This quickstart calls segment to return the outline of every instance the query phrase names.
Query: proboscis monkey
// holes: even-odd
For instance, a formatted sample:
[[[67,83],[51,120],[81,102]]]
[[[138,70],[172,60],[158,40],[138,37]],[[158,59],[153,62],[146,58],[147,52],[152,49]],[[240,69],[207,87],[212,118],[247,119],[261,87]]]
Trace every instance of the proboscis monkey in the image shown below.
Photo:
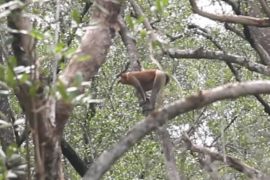
[[[140,95],[143,101],[143,102],[140,103],[141,106],[145,104],[146,104],[146,108],[147,110],[151,110],[155,109],[155,104],[158,97],[161,89],[169,82],[169,75],[164,72],[160,70],[154,69],[148,69],[150,70],[136,71],[128,72],[120,74],[120,78],[119,83],[130,85],[134,87]],[[148,91],[152,90],[150,98],[151,99],[147,98],[146,91]]]

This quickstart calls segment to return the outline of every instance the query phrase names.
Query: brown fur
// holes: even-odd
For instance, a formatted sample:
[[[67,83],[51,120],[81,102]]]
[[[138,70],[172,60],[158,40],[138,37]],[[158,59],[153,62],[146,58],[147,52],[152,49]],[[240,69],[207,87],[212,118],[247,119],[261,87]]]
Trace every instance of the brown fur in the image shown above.
[[[142,103],[147,103],[148,99],[145,92],[148,91],[152,90],[151,96],[150,99],[150,108],[154,108],[155,103],[158,95],[163,86],[165,86],[169,81],[169,75],[164,72],[160,70],[154,69],[148,69],[150,70],[136,71],[129,72],[123,73],[121,74],[119,82],[123,84],[130,85],[134,87],[138,91],[142,98],[144,102]]]
[[[170,79],[168,74],[167,74],[162,71],[154,69],[148,69],[150,70],[136,71],[128,72],[121,74],[119,82],[123,84],[125,84],[133,86],[133,84],[130,78],[132,76],[136,77],[141,84],[143,88],[146,91],[148,91],[152,90],[153,86],[154,80],[156,76],[157,71],[164,73],[166,77],[166,81],[165,85],[167,85],[168,84]]]

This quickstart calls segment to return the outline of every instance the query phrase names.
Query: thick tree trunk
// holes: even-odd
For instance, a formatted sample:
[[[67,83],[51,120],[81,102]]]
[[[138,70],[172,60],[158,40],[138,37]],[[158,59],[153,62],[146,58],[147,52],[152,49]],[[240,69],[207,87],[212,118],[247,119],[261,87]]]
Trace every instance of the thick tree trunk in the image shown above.
[[[13,88],[26,115],[26,118],[29,123],[32,134],[35,147],[36,176],[38,180],[49,179],[63,179],[61,160],[61,149],[60,144],[61,138],[65,124],[72,110],[72,106],[69,102],[62,100],[56,101],[55,119],[52,119],[51,113],[53,102],[53,97],[48,98],[43,92],[44,86],[40,80],[41,79],[37,69],[34,69],[30,75],[32,84],[38,87],[35,93],[31,95],[30,92],[30,87],[26,84],[19,84]],[[65,85],[69,86],[77,75],[82,75],[84,81],[89,81],[97,72],[100,67],[104,62],[111,43],[111,38],[113,38],[115,33],[119,29],[118,24],[118,16],[121,4],[113,0],[97,0],[93,6],[91,19],[93,19],[95,25],[88,28],[83,38],[80,46],[61,76],[60,79]],[[17,60],[17,64],[26,66],[33,65],[37,68],[35,65],[37,64],[35,55],[33,39],[29,34],[15,33],[13,34],[14,40],[12,44],[14,54]],[[32,26],[30,21],[27,17],[23,16],[22,10],[19,9],[12,12],[8,19],[9,28],[31,32]]]

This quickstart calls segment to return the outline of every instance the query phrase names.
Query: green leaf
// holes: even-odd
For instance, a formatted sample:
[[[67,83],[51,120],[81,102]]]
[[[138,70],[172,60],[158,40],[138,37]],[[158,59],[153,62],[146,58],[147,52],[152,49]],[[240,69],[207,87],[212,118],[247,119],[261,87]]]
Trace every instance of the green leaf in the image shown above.
[[[91,56],[89,55],[83,55],[77,58],[77,60],[81,62],[87,61],[91,60]]]
[[[44,39],[44,36],[42,32],[36,29],[32,30],[31,33],[32,37],[38,40],[40,40]]]
[[[56,85],[57,90],[60,94],[63,99],[67,101],[69,100],[69,98],[68,94],[66,90],[66,86],[60,81],[58,81],[57,86]]]
[[[133,20],[134,19],[130,16],[127,16],[126,19],[127,25],[132,29],[134,29],[134,25],[135,27]]]
[[[37,92],[38,86],[36,84],[32,84],[34,85],[30,86],[29,93],[31,96],[35,96]]]
[[[5,71],[6,67],[4,65],[0,64],[0,80],[3,81],[4,81],[5,75]]]
[[[77,9],[73,9],[71,14],[72,18],[75,22],[79,24],[81,21],[81,16]]]
[[[25,73],[23,75],[22,73],[19,77],[18,75],[18,79],[20,80],[20,83],[24,83],[30,79],[29,74]],[[29,82],[30,84],[30,81]]]
[[[161,47],[161,45],[160,41],[152,41],[152,45],[154,48]]]
[[[168,4],[169,3],[168,0],[156,0],[156,7],[158,12],[162,14],[164,9],[164,7],[165,9]]]
[[[144,22],[145,18],[144,16],[140,16],[137,20],[137,23],[140,24]]]
[[[144,39],[147,35],[147,31],[144,29],[143,28],[140,32],[141,38]]]
[[[59,44],[58,42],[55,48],[55,52],[57,53],[60,53],[65,47],[65,45],[64,44],[60,42]]]
[[[14,68],[17,64],[17,60],[15,56],[11,56],[10,58],[9,56],[8,63],[8,64],[10,68]]]
[[[69,48],[62,54],[65,56],[68,58],[69,58],[76,52],[77,48]]]
[[[162,0],[163,5],[166,6],[169,4],[169,0]]]
[[[66,63],[60,63],[59,66],[60,70],[62,70],[66,67]]]
[[[162,7],[161,0],[156,0],[156,5],[157,11],[161,13],[163,8]]]
[[[8,85],[12,87],[15,86],[16,83],[14,74],[11,68],[7,68],[6,70],[5,77],[5,81]]]

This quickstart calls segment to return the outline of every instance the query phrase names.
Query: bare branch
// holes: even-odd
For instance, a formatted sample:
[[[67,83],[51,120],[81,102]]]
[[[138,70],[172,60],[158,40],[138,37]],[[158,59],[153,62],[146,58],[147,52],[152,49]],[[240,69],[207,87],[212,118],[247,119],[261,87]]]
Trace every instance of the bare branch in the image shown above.
[[[143,23],[147,31],[149,31],[149,43],[150,58],[154,64],[156,64],[159,69],[163,70],[162,66],[161,65],[157,59],[156,60],[154,52],[153,48],[154,48],[152,43],[155,42],[157,42],[161,44],[163,41],[158,34],[152,27],[149,21],[145,15],[141,8],[137,3],[135,0],[129,0],[135,12],[137,17],[144,17]]]
[[[12,1],[5,3],[1,5],[0,6],[0,11],[1,11],[0,15],[0,19],[4,17],[6,17],[14,10],[19,9],[17,8],[22,8],[25,4],[20,1]]]
[[[120,19],[119,17],[120,25],[120,32],[119,32],[121,36],[123,42],[127,49],[128,54],[130,63],[133,71],[137,71],[141,69],[140,61],[139,60],[139,56],[137,51],[135,39],[132,37],[122,17]]]
[[[34,40],[31,36],[30,33],[32,30],[32,25],[30,19],[24,15],[23,16],[22,9],[17,9],[12,11],[12,12],[8,17],[8,25],[10,29],[13,29],[18,32],[12,32],[14,39],[12,43],[12,45],[13,51],[18,63],[18,65],[24,65],[26,66],[34,63],[35,56],[34,53],[35,53]]]
[[[230,54],[225,54],[224,52],[220,51],[214,51],[204,50],[203,48],[199,48],[194,50],[186,50],[174,49],[173,48],[166,50],[166,54],[173,58],[193,58],[198,60],[199,59],[203,59],[220,60],[226,62],[237,64],[246,68],[251,71],[266,75],[270,75],[270,70],[267,66],[257,63],[253,61],[249,61],[244,57],[236,55]]]
[[[212,42],[217,48],[225,53],[225,51],[224,51],[222,46],[218,41],[214,39],[210,33],[210,32],[203,28],[197,25],[193,24],[192,24],[188,26],[191,30],[191,28],[196,28],[194,29],[199,30],[201,31],[196,31],[195,33],[204,37]]]
[[[174,149],[175,149],[173,144],[171,141],[169,133],[164,124],[162,127],[158,128],[157,133],[161,142],[159,143],[161,144],[165,159],[165,163],[169,180],[179,180],[183,179],[178,172],[179,170],[177,169],[175,156]]]
[[[82,23],[82,21],[86,14],[89,10],[93,3],[91,0],[87,0],[83,2],[85,3],[85,4],[82,11],[81,11],[78,21],[78,23]],[[67,42],[67,46],[70,46],[72,41],[74,38],[76,34],[76,32],[78,28],[79,27],[73,27],[69,36],[68,37]]]
[[[201,35],[212,42],[218,49],[219,50],[225,53],[223,54],[226,54],[226,52],[223,47],[221,43],[220,45],[220,42],[213,38],[207,30],[203,28],[198,26],[199,25],[190,25],[189,28],[195,28],[200,30],[203,32],[195,32],[200,35]],[[225,62],[226,64],[229,68],[237,80],[240,81],[240,77],[238,72],[234,66],[231,64],[233,63]]]
[[[209,149],[193,144],[192,142],[187,135],[183,135],[183,139],[187,145],[187,147],[191,152],[195,152],[204,154],[205,155],[210,156],[211,161],[220,161],[224,163],[232,168],[245,174],[250,178],[260,180],[265,180],[270,177],[269,177],[255,168],[251,167],[237,159],[231,156],[225,155],[225,161],[224,158],[224,154],[223,154],[209,150]]]
[[[270,63],[270,57],[267,51],[266,47],[268,46],[267,41],[265,42],[262,41],[262,36],[265,32],[262,31],[268,29],[261,29],[254,27],[246,27],[248,26],[244,27],[244,32],[245,38],[250,44],[253,49],[257,52],[260,57],[260,60],[262,64],[269,65]],[[263,39],[266,40],[266,38]]]
[[[173,36],[169,34],[166,34],[166,35],[170,40],[170,42],[173,42],[179,39],[184,37],[184,35],[182,34],[180,34]]]
[[[254,95],[257,100],[261,103],[264,108],[264,110],[269,116],[270,114],[270,107],[268,103],[259,95]]]
[[[237,116],[236,116],[231,119],[231,120],[223,130],[225,132],[229,127],[230,129],[230,126],[234,123],[237,118]],[[216,137],[215,138],[212,142],[210,146],[208,147],[212,147],[214,144],[215,143],[216,143],[221,136],[221,134]]]
[[[119,26],[118,17],[120,10],[120,3],[116,1],[112,0],[113,1],[96,1],[95,7],[93,9],[93,21],[96,25],[89,26],[85,34],[82,39],[81,44],[76,53],[70,61],[67,67],[62,74],[60,78],[65,84],[70,85],[73,81],[75,77],[79,74],[83,75],[83,79],[86,81],[90,80],[97,72],[99,68],[104,62],[110,46],[112,42],[111,43],[111,38],[114,37],[115,32],[119,30]]]
[[[270,18],[270,10],[269,6],[265,0],[259,0],[260,3],[264,12],[266,13],[269,18]]]
[[[267,29],[267,28],[248,27],[247,25],[244,25],[244,34],[239,31],[231,26],[228,25],[228,23],[225,23],[225,28],[233,32],[240,37],[249,42],[252,48],[257,52],[260,57],[261,63],[266,65],[270,65],[270,59],[268,49],[268,39],[265,38],[264,34],[268,34],[269,33]],[[249,2],[249,6],[252,8],[249,8],[249,14],[253,16],[257,16],[261,14],[261,9],[256,1]],[[231,6],[237,15],[239,15],[244,14],[240,11],[239,7],[239,3],[237,6],[236,2],[229,0],[222,0]],[[239,0],[238,3],[240,2]]]
[[[224,24],[225,29],[226,29],[234,33],[241,38],[245,40],[246,40],[243,33],[232,26],[231,26],[227,23]]]
[[[228,99],[234,99],[242,96],[258,94],[270,94],[270,81],[264,80],[266,81],[252,81],[240,83],[232,83],[214,88],[209,90],[200,91],[199,93],[195,94],[177,101],[159,110],[152,113],[144,120],[139,122],[130,129],[125,136],[123,136],[117,144],[113,145],[110,149],[103,152],[90,167],[85,175],[83,179],[91,180],[95,180],[100,179],[103,174],[108,171],[115,161],[116,161],[126,152],[139,141],[147,134],[152,131],[161,126],[168,120],[172,119],[179,115],[202,107],[210,104],[217,101]]]
[[[269,18],[258,18],[249,16],[235,15],[218,15],[206,12],[199,9],[196,3],[196,0],[189,0],[190,3],[192,7],[193,12],[198,14],[204,17],[206,17],[213,20],[221,22],[233,23],[237,23],[239,24],[252,26],[261,27],[268,27],[270,26],[270,22]]]
[[[208,39],[220,50],[226,54],[226,53],[221,44],[217,41],[209,34],[207,30],[196,25],[190,25],[189,28],[197,28],[202,31],[202,33],[198,33]],[[270,107],[266,101],[259,95],[254,95],[259,102],[261,103],[264,108],[264,111],[269,114],[270,114]],[[238,72],[231,63],[227,62],[226,63],[227,65],[235,77],[237,81],[241,81],[241,79]],[[236,34],[239,33],[241,33],[237,31],[237,30],[230,26],[226,23],[225,22],[225,27],[231,28]],[[240,36],[244,39],[243,35],[241,34],[238,35]]]
[[[61,142],[61,147],[63,155],[67,158],[70,163],[76,171],[82,177],[85,173],[87,171],[87,167],[86,163],[82,160],[76,152],[65,139],[62,139]]]
[[[129,0],[135,12],[135,15],[138,17],[145,17],[145,15],[141,8],[137,3],[135,0]],[[147,19],[144,18],[143,23],[145,27],[148,31],[153,30],[153,29],[150,23]]]

